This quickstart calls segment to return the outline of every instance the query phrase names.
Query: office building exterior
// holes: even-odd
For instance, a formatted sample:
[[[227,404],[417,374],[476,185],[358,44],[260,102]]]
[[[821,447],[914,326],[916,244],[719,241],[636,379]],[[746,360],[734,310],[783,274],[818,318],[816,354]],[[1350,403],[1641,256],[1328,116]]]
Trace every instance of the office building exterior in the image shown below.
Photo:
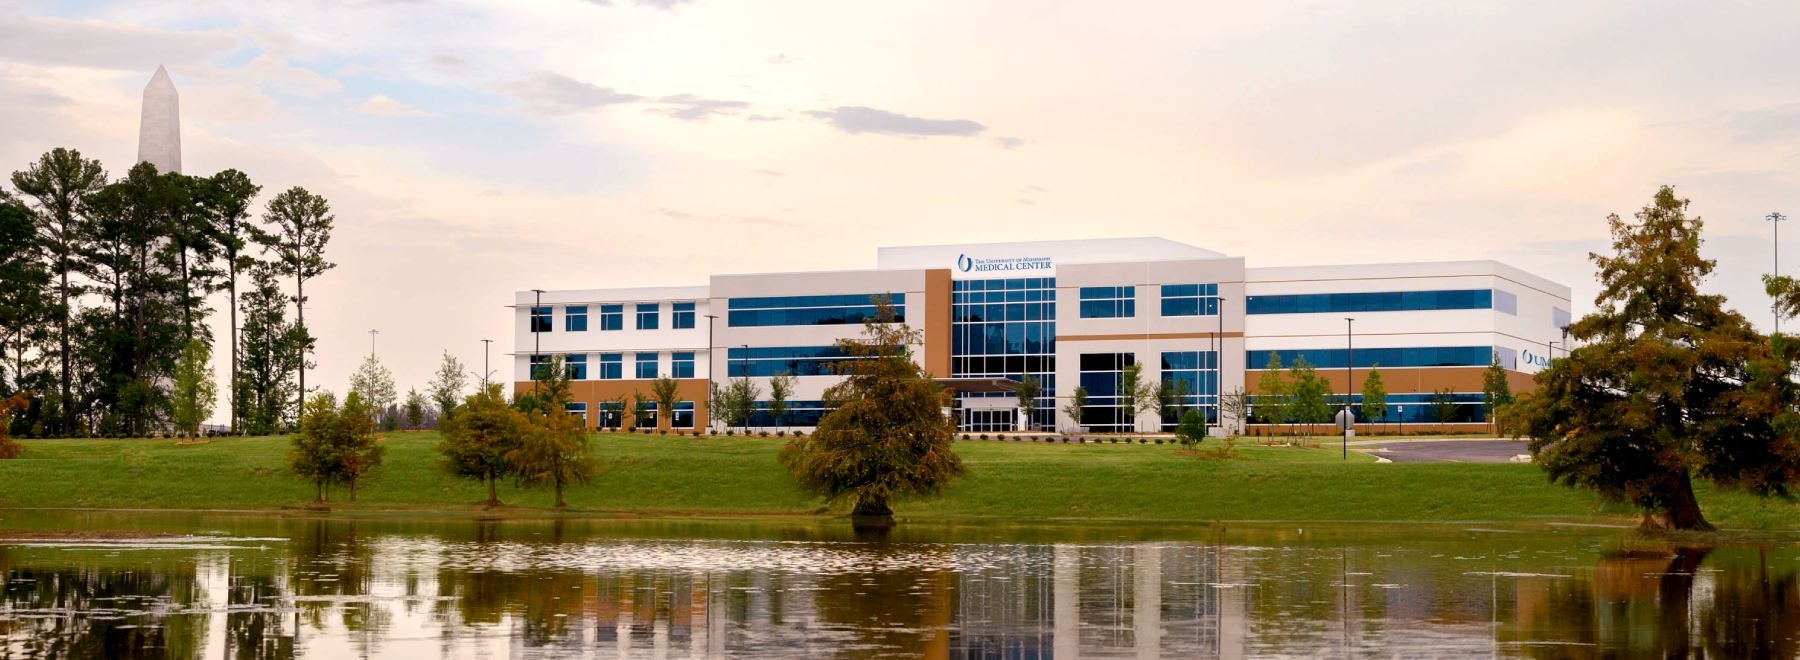
[[[673,411],[652,411],[634,423],[685,428],[708,425],[708,383],[748,377],[767,395],[769,377],[791,373],[797,386],[780,426],[811,427],[824,412],[824,390],[836,382],[837,340],[860,337],[878,296],[890,300],[898,319],[922,334],[913,359],[954,393],[954,412],[962,430],[1151,430],[1173,426],[1151,411],[1132,417],[1117,385],[1126,366],[1139,363],[1144,382],[1176,388],[1182,404],[1220,424],[1220,393],[1258,393],[1259,378],[1273,355],[1288,365],[1303,356],[1341,397],[1349,381],[1358,393],[1369,369],[1378,366],[1389,393],[1386,415],[1362,424],[1436,424],[1442,417],[1467,426],[1482,419],[1482,370],[1497,358],[1517,391],[1555,354],[1570,316],[1570,288],[1496,261],[1475,261],[1248,268],[1244,259],[1158,237],[880,248],[873,270],[716,275],[704,286],[518,292],[513,302],[515,390],[529,389],[531,366],[562,354],[573,381],[570,413],[584,415],[591,426],[616,426],[622,416],[618,398],[650,395],[652,379],[677,379],[684,402]],[[1030,375],[1041,381],[1043,394],[1028,420],[1003,385]],[[1064,409],[1079,386],[1089,397],[1078,419]],[[778,426],[761,408],[750,425]]]

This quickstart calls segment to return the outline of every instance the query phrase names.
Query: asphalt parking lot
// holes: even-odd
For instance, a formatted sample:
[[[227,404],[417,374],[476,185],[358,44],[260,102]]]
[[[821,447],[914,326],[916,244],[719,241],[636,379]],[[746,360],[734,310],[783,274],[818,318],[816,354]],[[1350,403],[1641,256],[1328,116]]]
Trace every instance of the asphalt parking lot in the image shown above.
[[[1525,440],[1486,439],[1481,440],[1433,440],[1384,442],[1376,441],[1352,447],[1398,463],[1431,462],[1509,463],[1516,455],[1529,454]]]

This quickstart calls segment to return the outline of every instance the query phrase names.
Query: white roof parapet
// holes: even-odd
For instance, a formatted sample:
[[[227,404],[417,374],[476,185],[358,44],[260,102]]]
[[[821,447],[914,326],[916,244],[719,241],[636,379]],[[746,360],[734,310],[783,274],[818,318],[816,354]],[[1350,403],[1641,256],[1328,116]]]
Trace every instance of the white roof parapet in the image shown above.
[[[698,300],[707,300],[710,296],[709,286],[686,286],[682,287],[643,287],[610,289],[544,290],[541,301],[545,304],[617,303]],[[532,306],[538,299],[537,294],[529,290],[515,292],[514,307]]]
[[[1062,240],[887,247],[878,248],[877,269],[899,269],[954,268],[959,257],[984,258],[1046,258],[1057,264],[1092,264],[1195,260],[1226,258],[1226,254],[1159,237],[1133,237]]]

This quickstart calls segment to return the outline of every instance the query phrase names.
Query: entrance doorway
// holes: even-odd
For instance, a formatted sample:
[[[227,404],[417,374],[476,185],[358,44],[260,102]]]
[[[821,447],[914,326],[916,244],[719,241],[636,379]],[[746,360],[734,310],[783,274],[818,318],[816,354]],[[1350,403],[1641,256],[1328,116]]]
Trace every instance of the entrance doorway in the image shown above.
[[[964,409],[962,417],[961,431],[975,432],[1008,432],[1016,429],[1016,411],[1009,409]]]

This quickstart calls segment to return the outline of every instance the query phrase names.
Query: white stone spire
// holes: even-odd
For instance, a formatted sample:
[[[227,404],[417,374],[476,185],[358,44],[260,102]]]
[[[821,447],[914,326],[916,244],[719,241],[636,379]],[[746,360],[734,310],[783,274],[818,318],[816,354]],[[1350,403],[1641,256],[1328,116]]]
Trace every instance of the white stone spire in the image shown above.
[[[181,150],[178,94],[165,68],[160,65],[143,91],[138,161],[151,163],[164,173],[181,171]]]

